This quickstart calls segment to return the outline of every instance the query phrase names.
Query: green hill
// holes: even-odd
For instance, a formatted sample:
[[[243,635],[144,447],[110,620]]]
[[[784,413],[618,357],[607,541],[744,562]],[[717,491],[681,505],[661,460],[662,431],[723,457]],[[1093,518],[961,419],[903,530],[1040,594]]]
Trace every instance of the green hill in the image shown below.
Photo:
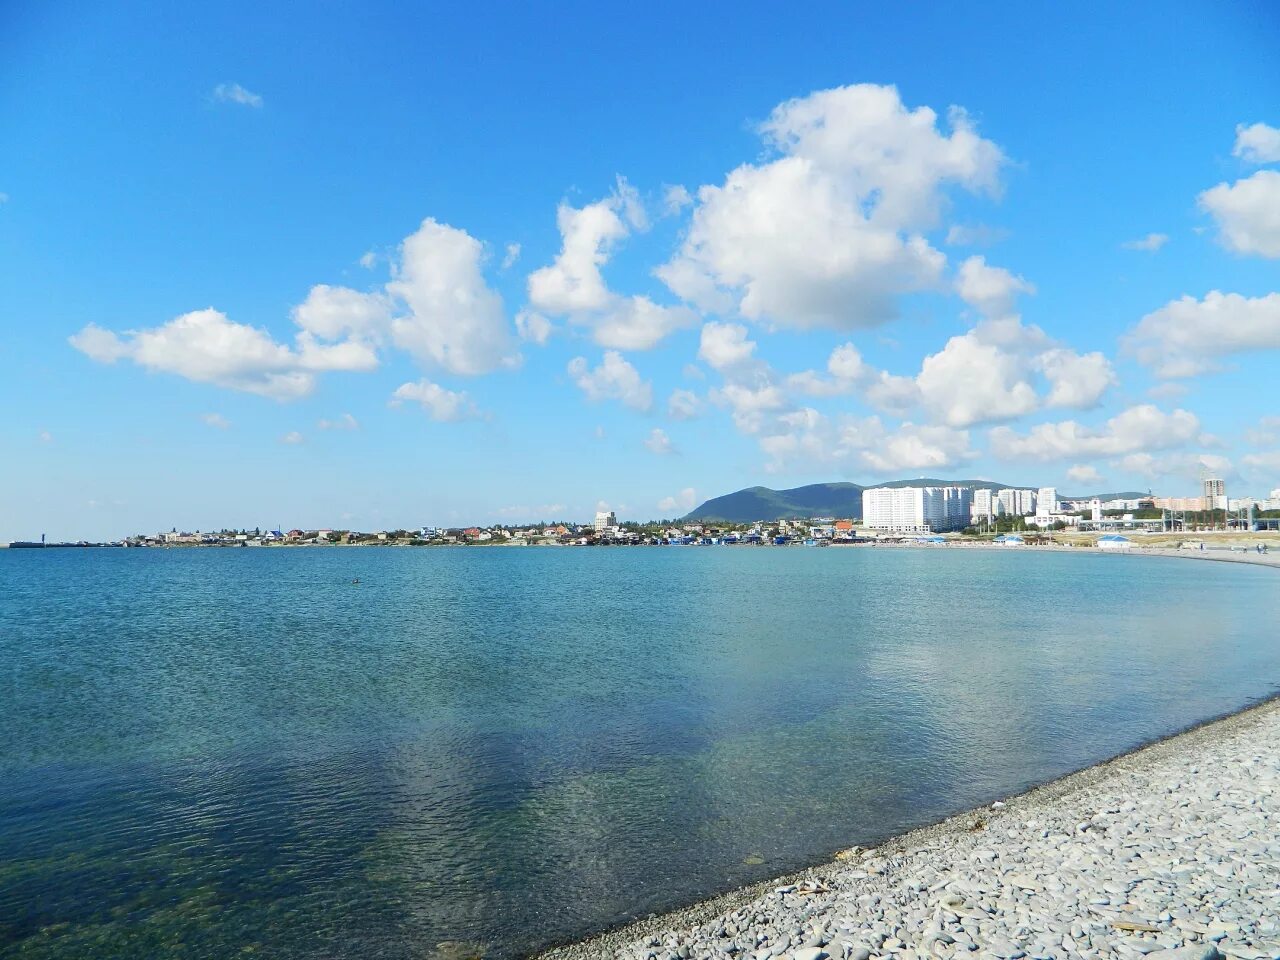
[[[784,490],[776,490],[761,486],[752,487],[707,500],[684,517],[685,521],[702,522],[748,523],[758,520],[823,516],[858,519],[862,516],[862,491],[868,487],[850,482],[813,484]],[[950,480],[935,478],[914,478],[886,482],[872,485],[881,487],[928,486],[957,486],[975,489],[1035,489],[982,480]],[[1103,499],[1140,497],[1140,493],[1104,494]],[[1062,497],[1062,499],[1084,499],[1088,497]]]

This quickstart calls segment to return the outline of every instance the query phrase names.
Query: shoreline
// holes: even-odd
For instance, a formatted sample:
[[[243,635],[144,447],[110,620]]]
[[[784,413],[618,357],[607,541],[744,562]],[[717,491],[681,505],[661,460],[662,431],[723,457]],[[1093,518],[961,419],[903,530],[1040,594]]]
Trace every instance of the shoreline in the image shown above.
[[[1274,743],[1248,743],[1246,753],[1275,755],[1274,742],[1280,742],[1280,690],[1266,699],[1195,723],[1133,749],[1032,788],[890,838],[871,848],[853,847],[813,866],[723,893],[667,913],[641,918],[582,940],[557,945],[533,955],[531,960],[584,960],[601,957],[665,958],[672,939],[684,944],[741,916],[768,917],[787,912],[785,900],[806,902],[797,915],[827,913],[821,906],[833,893],[856,894],[864,887],[877,886],[919,860],[945,872],[982,837],[1000,830],[1038,823],[1037,817],[1072,823],[1096,817],[1101,795],[1111,795],[1134,785],[1148,804],[1174,792],[1166,783],[1180,767],[1197,775],[1199,765],[1213,762],[1225,747],[1255,738],[1272,736]],[[771,954],[781,958],[862,957],[857,945],[850,951],[835,948],[832,942]],[[1265,949],[1223,947],[1229,956],[1248,958],[1280,957],[1280,935]],[[906,960],[940,955],[903,946],[881,950],[870,944],[869,956],[892,956]],[[1094,956],[1118,956],[1138,960],[1151,949],[1171,949],[1174,945],[1145,940],[1127,953],[1090,953]],[[1214,944],[1192,924],[1176,930],[1178,939],[1204,950]],[[934,885],[916,897],[932,916],[955,912],[936,905],[940,895]],[[1280,913],[1280,889],[1274,890],[1271,905],[1255,904],[1259,915]],[[1280,873],[1280,837],[1274,833],[1261,839],[1276,849],[1272,869]],[[804,884],[816,884],[830,892],[801,897]],[[715,952],[690,951],[689,956],[721,956]],[[1152,802],[1149,787],[1165,787]],[[1010,956],[988,950],[971,956]],[[1138,931],[1131,936],[1150,937],[1156,932]],[[750,949],[735,956],[753,957]],[[1015,951],[1021,956],[1034,957],[1038,954]],[[669,954],[681,957],[678,945]]]
[[[1025,544],[1014,547],[1005,547],[991,542],[975,541],[949,541],[944,544],[886,543],[868,545],[880,549],[891,548],[921,550],[935,550],[941,547],[968,550],[989,550],[1018,553],[1028,551],[1056,553],[1087,553],[1091,554],[1136,557],[1157,557],[1222,562],[1242,563],[1275,568],[1280,568],[1280,552],[1260,554],[1253,551],[1235,551],[1221,547],[1210,547],[1202,551],[1176,548],[1135,546],[1125,551],[1105,550],[1095,545],[1053,544]]]

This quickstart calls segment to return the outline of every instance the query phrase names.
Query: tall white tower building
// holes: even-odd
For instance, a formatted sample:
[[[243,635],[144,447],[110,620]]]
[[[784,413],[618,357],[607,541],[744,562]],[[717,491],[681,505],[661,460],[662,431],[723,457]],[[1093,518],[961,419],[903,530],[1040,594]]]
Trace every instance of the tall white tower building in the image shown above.
[[[917,533],[938,532],[961,529],[969,523],[973,492],[967,488],[947,487],[903,487],[899,488],[873,488],[862,491],[864,527],[890,532]]]
[[[1056,488],[1052,487],[1040,488],[1036,496],[1036,506],[1035,511],[1037,516],[1050,516],[1059,512]]]
[[[1006,514],[1024,516],[1035,512],[1037,499],[1034,491],[1019,489],[1003,489],[998,492],[999,501]]]

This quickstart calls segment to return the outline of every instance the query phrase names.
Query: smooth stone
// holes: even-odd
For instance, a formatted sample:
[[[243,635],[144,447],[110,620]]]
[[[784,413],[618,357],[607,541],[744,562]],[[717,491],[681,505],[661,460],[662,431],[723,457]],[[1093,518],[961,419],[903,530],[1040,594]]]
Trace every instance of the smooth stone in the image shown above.
[[[1163,951],[1159,953],[1160,960],[1223,960],[1223,956],[1214,944],[1194,944]]]

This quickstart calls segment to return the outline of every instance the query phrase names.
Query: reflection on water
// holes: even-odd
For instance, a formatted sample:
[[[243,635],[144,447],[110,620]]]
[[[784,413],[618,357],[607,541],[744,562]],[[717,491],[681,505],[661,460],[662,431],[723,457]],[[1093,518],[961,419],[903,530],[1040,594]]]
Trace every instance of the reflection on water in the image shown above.
[[[0,955],[363,957],[511,956],[795,867],[1068,771],[1280,689],[1280,655],[1265,627],[1280,613],[1280,580],[1274,570],[1140,558],[987,552],[751,549],[513,550],[0,551]]]

